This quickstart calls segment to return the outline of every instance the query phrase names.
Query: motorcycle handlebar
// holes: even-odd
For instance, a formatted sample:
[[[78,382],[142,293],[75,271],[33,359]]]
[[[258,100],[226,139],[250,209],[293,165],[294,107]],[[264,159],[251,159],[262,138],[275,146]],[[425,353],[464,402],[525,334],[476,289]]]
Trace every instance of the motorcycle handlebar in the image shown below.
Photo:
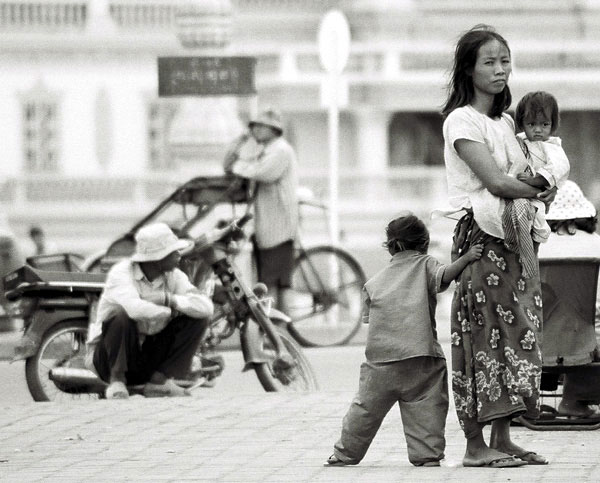
[[[237,220],[236,220],[232,223],[234,230],[237,226],[237,228],[241,228],[254,217],[251,213],[246,213],[243,217]]]
[[[213,241],[225,242],[235,237],[236,232],[241,233],[241,228],[246,224],[253,218],[253,214],[247,213],[245,215],[238,219],[231,222],[223,228],[219,230],[215,240]]]
[[[236,234],[241,235],[238,239],[243,237],[242,227],[253,218],[252,214],[248,213],[239,219],[231,221],[230,223],[221,228],[217,228],[208,233],[202,235],[195,240],[193,249],[196,251],[202,251],[214,243],[225,244],[229,241],[236,239]]]

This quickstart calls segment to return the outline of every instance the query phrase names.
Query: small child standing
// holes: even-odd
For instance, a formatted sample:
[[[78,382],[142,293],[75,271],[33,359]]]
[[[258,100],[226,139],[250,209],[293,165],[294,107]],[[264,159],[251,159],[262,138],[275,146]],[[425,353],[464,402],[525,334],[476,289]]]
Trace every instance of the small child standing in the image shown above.
[[[515,117],[517,130],[521,132],[517,135],[525,155],[527,163],[516,161],[510,168],[508,174],[531,186],[545,189],[562,186],[569,176],[570,168],[569,161],[561,145],[561,138],[554,136],[559,126],[559,109],[555,98],[547,92],[537,91],[528,93],[520,100],[516,108]],[[504,212],[503,223],[506,244],[509,248],[520,249],[522,261],[526,261],[528,248],[518,241],[518,220],[533,218],[532,223],[522,221],[523,226],[531,225],[531,234],[534,245],[530,247],[536,251],[538,244],[547,241],[551,231],[546,219],[544,202],[533,199],[515,200],[507,203],[508,210]],[[524,215],[529,207],[531,214]],[[533,272],[530,268],[524,272]]]
[[[444,458],[445,442],[445,425],[448,409],[447,367],[443,351],[437,339],[435,315],[437,293],[445,290],[471,261],[481,258],[483,245],[474,245],[456,261],[446,266],[427,254],[430,239],[428,230],[420,219],[410,213],[390,221],[386,229],[387,239],[385,246],[392,257],[389,265],[367,281],[363,289],[364,300],[363,321],[369,324],[365,355],[367,360],[361,366],[358,392],[343,420],[341,438],[334,444],[334,454],[326,461],[325,466],[357,465],[365,455],[382,422],[395,402],[399,404],[407,445],[409,461],[416,466],[439,466],[439,461]]]

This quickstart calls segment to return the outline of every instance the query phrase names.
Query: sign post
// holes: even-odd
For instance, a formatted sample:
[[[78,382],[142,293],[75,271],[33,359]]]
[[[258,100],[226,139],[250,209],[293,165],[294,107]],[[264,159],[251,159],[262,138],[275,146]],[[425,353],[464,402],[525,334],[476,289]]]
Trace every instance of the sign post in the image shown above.
[[[326,13],[321,22],[318,35],[319,56],[321,63],[327,74],[323,81],[321,88],[321,100],[328,110],[329,176],[329,221],[332,243],[337,244],[339,239],[338,177],[339,155],[339,108],[347,104],[348,91],[347,84],[341,75],[346,65],[349,56],[350,44],[350,32],[348,23],[343,13],[337,10],[331,10]]]

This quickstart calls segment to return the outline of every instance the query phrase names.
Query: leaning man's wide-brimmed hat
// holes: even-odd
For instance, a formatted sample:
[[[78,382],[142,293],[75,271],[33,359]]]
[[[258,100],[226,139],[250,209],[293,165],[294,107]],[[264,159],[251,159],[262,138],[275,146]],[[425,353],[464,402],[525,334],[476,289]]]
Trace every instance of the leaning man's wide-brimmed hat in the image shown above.
[[[251,129],[255,124],[264,125],[272,128],[279,132],[280,136],[283,132],[283,128],[280,114],[276,111],[271,109],[265,111],[261,113],[255,118],[250,121],[248,125]]]
[[[135,236],[136,244],[136,250],[131,259],[136,262],[144,262],[157,261],[161,260],[172,253],[189,247],[193,242],[190,240],[179,239],[165,223],[155,223],[143,227],[139,229]]]

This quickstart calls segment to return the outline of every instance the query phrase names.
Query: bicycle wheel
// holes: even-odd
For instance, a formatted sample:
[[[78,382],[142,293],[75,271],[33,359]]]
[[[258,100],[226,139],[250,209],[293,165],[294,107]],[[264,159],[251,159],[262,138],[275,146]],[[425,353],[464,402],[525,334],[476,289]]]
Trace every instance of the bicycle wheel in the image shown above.
[[[292,288],[286,296],[286,308],[292,320],[289,329],[293,336],[304,346],[329,346],[346,344],[360,328],[362,312],[361,301],[361,291],[366,280],[363,270],[355,259],[347,252],[339,248],[331,246],[316,246],[300,252],[296,260],[292,275]]]
[[[85,344],[87,333],[87,320],[69,320],[58,324],[45,334],[36,353],[25,361],[26,379],[29,391],[35,401],[55,401],[77,399],[97,399],[101,396],[97,393],[89,393],[83,388],[75,388],[53,381],[50,375],[51,370],[57,368],[71,368],[84,370]]]
[[[259,363],[254,365],[254,369],[259,380],[265,391],[272,392],[303,392],[314,391],[318,389],[318,384],[313,369],[298,343],[294,340],[288,332],[279,327],[274,327],[289,354],[293,359],[295,366],[283,374],[279,374],[273,370],[272,362]],[[268,337],[264,336],[262,349],[264,353],[268,355],[271,361],[275,359],[275,350]]]

